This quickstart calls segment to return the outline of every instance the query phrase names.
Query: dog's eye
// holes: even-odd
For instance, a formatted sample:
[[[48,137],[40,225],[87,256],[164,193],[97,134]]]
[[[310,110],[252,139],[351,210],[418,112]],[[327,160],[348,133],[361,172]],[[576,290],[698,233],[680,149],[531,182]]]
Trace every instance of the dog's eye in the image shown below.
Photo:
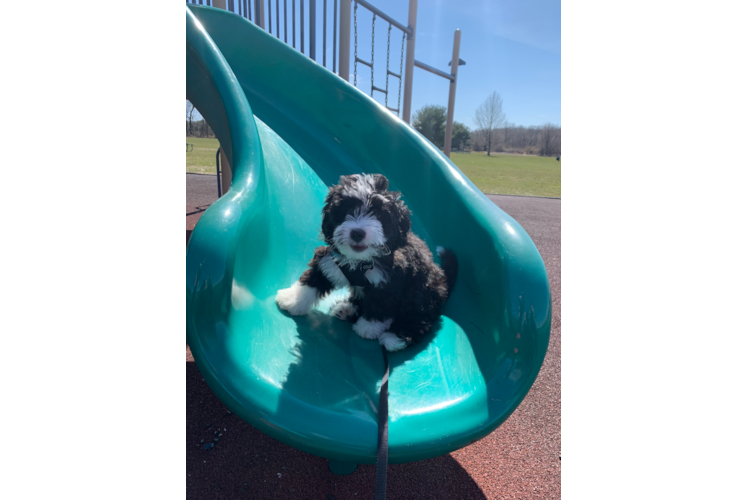
[[[354,213],[358,208],[362,206],[362,200],[355,198],[349,197],[345,198],[341,201],[340,208],[343,213],[350,214]]]

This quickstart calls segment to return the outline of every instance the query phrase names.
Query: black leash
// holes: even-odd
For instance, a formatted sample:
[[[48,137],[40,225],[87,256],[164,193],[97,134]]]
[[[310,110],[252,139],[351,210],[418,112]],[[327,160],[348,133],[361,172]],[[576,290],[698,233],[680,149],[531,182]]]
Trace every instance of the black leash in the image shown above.
[[[375,500],[386,500],[386,494],[387,473],[388,451],[388,384],[390,369],[386,350],[382,345],[382,351],[384,360],[385,370],[382,380],[380,391],[378,417],[378,431],[377,454],[375,496]]]

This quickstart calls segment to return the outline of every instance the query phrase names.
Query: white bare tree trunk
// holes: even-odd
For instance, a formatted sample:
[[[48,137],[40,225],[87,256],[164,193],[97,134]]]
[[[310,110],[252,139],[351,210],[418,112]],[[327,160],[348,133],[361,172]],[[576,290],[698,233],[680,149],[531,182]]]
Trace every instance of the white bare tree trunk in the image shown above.
[[[493,135],[494,137],[494,131],[506,123],[506,117],[503,111],[503,99],[495,90],[476,110],[474,120],[478,128],[486,130],[488,144],[487,153],[490,157]]]

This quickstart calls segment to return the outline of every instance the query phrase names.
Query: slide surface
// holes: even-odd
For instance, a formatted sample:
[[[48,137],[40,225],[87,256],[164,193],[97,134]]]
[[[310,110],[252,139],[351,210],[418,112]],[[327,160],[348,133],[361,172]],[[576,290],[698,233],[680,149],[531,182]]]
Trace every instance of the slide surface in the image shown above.
[[[326,191],[342,174],[383,173],[413,212],[413,229],[433,250],[440,245],[454,250],[460,266],[455,290],[446,304],[440,327],[416,346],[391,354],[389,463],[411,462],[444,454],[482,438],[506,420],[528,392],[539,371],[548,346],[551,320],[551,296],[546,271],[537,249],[523,228],[486,198],[441,152],[414,130],[362,92],[245,19],[225,11],[191,5],[187,9],[187,97],[211,125],[226,152],[234,175],[231,189],[204,213],[192,234],[187,250],[187,340],[205,381],[230,410],[255,427],[290,446],[325,458],[358,463],[376,463],[378,389],[384,366],[379,344],[356,336],[350,324],[328,316],[329,299],[308,316],[292,317],[276,308],[275,292],[292,284],[304,270],[320,240],[321,209]]]

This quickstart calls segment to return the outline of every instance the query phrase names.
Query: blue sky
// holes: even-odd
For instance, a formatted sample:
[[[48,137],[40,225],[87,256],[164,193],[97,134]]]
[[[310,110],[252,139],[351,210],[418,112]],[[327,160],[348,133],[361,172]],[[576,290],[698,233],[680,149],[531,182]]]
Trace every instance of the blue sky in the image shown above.
[[[473,116],[476,109],[494,89],[502,96],[507,120],[518,125],[540,125],[548,121],[561,126],[561,0],[420,0],[419,5],[415,59],[448,72],[451,56],[454,30],[458,28],[462,31],[460,57],[468,63],[459,69],[454,119],[474,128]],[[448,80],[415,68],[412,107],[414,111],[426,104],[447,105],[449,88]],[[387,23],[378,19],[375,29],[375,85],[383,87],[386,61]],[[364,50],[362,58],[368,60],[371,52],[371,14],[359,6],[359,48]],[[406,25],[408,0],[372,0],[373,4]],[[369,92],[370,69],[359,64],[359,89]],[[399,71],[399,41],[394,43],[394,29],[390,64],[396,63],[395,72]],[[397,85],[397,79],[390,78],[390,85]],[[375,93],[375,99],[382,101],[381,94]]]

